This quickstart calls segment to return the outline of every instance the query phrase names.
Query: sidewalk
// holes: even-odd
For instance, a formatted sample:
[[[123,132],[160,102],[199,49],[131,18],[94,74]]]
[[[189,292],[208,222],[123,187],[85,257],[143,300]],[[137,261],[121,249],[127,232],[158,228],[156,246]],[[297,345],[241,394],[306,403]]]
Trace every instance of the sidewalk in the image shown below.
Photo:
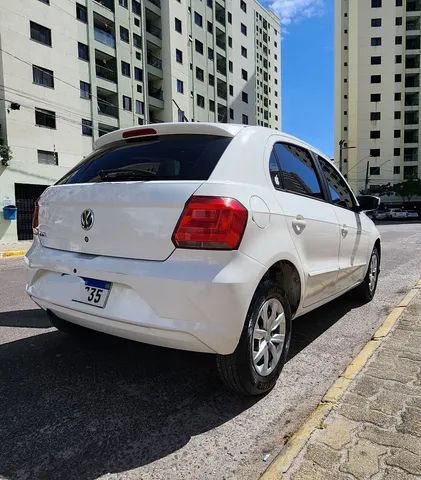
[[[280,478],[287,480],[369,480],[421,480],[421,289],[418,294],[399,319],[395,328],[384,340],[376,352],[351,383],[345,394],[311,435],[304,448],[294,460],[289,468]]]
[[[28,241],[21,241],[10,243],[0,243],[0,258],[7,257],[18,256],[22,256],[28,251],[32,244],[32,240]]]

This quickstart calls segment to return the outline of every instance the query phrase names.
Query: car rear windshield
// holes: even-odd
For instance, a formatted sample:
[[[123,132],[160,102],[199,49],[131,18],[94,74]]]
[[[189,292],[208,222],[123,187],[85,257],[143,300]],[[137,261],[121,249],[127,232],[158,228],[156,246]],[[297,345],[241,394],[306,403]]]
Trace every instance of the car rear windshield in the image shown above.
[[[174,180],[207,180],[230,142],[232,138],[228,137],[209,135],[165,135],[139,141],[121,142],[105,150],[95,153],[77,166],[57,183],[64,184],[129,181]]]

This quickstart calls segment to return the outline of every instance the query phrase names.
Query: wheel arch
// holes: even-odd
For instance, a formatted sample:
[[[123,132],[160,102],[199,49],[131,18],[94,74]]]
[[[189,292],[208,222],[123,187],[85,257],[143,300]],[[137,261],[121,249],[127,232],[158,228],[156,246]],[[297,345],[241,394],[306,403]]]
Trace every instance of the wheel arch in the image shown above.
[[[266,271],[259,283],[260,284],[267,279],[271,279],[280,285],[286,296],[290,305],[292,316],[294,316],[297,311],[301,301],[303,285],[299,271],[295,265],[290,260],[278,260]]]

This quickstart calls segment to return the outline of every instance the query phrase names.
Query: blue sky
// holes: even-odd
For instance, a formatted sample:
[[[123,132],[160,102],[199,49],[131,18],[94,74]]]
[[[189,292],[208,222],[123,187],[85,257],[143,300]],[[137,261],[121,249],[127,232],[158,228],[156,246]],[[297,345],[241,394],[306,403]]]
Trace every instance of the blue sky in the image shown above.
[[[334,148],[334,13],[333,0],[264,0],[262,3],[273,8],[280,15],[283,28],[282,51],[282,112],[283,130],[308,142],[332,157]]]

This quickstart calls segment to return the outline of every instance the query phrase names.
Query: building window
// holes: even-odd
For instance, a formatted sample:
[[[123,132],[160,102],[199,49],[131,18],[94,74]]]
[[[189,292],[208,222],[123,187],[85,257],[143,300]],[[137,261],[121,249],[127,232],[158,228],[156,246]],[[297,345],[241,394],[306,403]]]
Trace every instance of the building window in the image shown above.
[[[400,174],[400,166],[394,166],[394,168],[393,173],[396,174]]]
[[[197,94],[197,105],[202,108],[205,108],[205,98],[201,95]]]
[[[210,86],[214,86],[215,84],[215,80],[214,75],[210,74],[209,75],[209,80],[208,82]]]
[[[53,71],[50,70],[45,68],[34,65],[33,66],[33,83],[39,85],[54,88],[54,75]]]
[[[373,18],[375,19],[371,19],[371,26],[374,27],[381,27],[382,23],[382,19],[380,18]]]
[[[230,35],[228,38],[228,45],[231,49],[232,47],[232,38]]]
[[[247,58],[247,49],[243,46],[241,46],[241,55],[246,58]]]
[[[382,42],[382,41],[381,37],[372,37],[371,40],[371,46],[381,46]]]
[[[233,85],[229,85],[229,94],[230,96],[234,96],[234,89]]]
[[[42,164],[53,165],[58,165],[58,153],[53,151],[37,150],[38,159],[38,163]]]
[[[120,26],[120,39],[125,42],[128,43],[129,43],[129,30],[122,26]]]
[[[128,7],[128,0],[119,0],[119,5],[127,9]]]
[[[176,84],[176,88],[177,92],[183,94],[184,92],[184,85],[183,81],[177,79]]]
[[[195,24],[199,26],[199,27],[203,27],[203,17],[199,13],[195,11],[194,14],[194,20]]]
[[[402,0],[396,0],[396,5],[397,7],[401,7],[402,5]]]
[[[90,136],[92,137],[93,135],[92,120],[82,119],[82,135]]]
[[[230,12],[228,12],[227,17],[228,23],[231,24],[232,24],[232,13]]]
[[[37,126],[40,126],[52,129],[56,129],[56,116],[55,112],[47,110],[36,108],[35,109],[35,122]]]
[[[134,47],[141,49],[142,47],[142,40],[141,36],[135,33],[133,33],[133,43]]]
[[[370,139],[379,139],[380,137],[380,131],[378,130],[374,130],[376,131],[370,131]]]
[[[240,7],[246,14],[247,10],[247,6],[245,1],[244,0],[240,0]]]
[[[394,100],[397,101],[401,101],[401,94],[400,92],[396,92],[394,95]]]
[[[371,64],[374,65],[380,65],[381,63],[381,56],[372,56],[371,59]]]
[[[371,78],[371,83],[381,83],[381,75],[372,75]]]
[[[178,33],[182,33],[182,24],[181,20],[180,20],[177,18],[175,18],[175,29]]]
[[[196,52],[197,52],[203,55],[203,43],[201,42],[197,39],[195,41],[195,48]]]
[[[128,111],[132,111],[132,100],[131,98],[127,96],[123,96],[123,109]]]
[[[38,0],[47,5],[50,5],[50,0]]]
[[[143,81],[143,70],[138,67],[134,67],[134,76],[135,80],[139,81]]]
[[[183,52],[181,50],[177,49],[176,50],[176,60],[177,62],[182,64],[183,62]]]
[[[397,26],[401,26],[402,24],[402,17],[396,17],[395,24]]]
[[[248,80],[248,74],[246,70],[242,69],[241,71],[242,79],[246,81]]]
[[[402,55],[396,55],[395,58],[395,63],[397,64],[401,64],[402,62]]]
[[[228,64],[229,68],[229,72],[232,73],[233,73],[233,62],[231,61],[230,60]]]
[[[122,75],[127,76],[125,77],[130,77],[131,75],[131,69],[130,64],[124,61],[121,61],[121,69]]]
[[[87,18],[87,8],[84,6],[78,3],[76,3],[76,15],[77,19],[84,23],[87,23],[88,19]]]
[[[371,102],[380,102],[381,100],[381,94],[371,94]]]
[[[395,138],[400,138],[401,136],[401,131],[399,130],[394,130],[394,138],[397,139]],[[406,139],[405,140],[406,142]]]
[[[136,1],[137,0],[132,0],[132,12],[135,14],[140,16],[141,14],[141,6],[140,2]]]
[[[402,78],[401,74],[395,74],[395,82],[401,82]]]
[[[371,4],[372,8],[378,8],[382,7],[382,0],[371,0]]]
[[[370,167],[370,176],[373,175],[380,175],[380,167]]]
[[[135,113],[139,115],[144,115],[144,102],[137,100],[136,99],[135,106]]]
[[[208,59],[210,60],[214,60],[214,50],[212,48],[208,47]]]
[[[246,24],[245,26],[242,22],[241,24],[241,33],[246,36],[247,36],[247,29]]]
[[[380,155],[380,149],[370,149],[370,157],[379,157]]]
[[[196,68],[196,78],[201,81],[204,81],[204,72],[201,68],[197,67]]]
[[[416,166],[404,166],[404,179],[415,179],[418,175],[418,167]]]
[[[80,42],[78,42],[78,58],[84,60],[89,61],[89,51],[88,46]]]
[[[401,149],[399,148],[394,148],[394,156],[400,156],[401,152]]]
[[[379,112],[371,112],[370,115],[370,120],[373,121],[377,121],[381,119],[381,113]]]
[[[91,87],[90,83],[84,82],[85,81],[80,81],[80,94],[81,98],[90,99],[91,97]]]
[[[248,103],[248,94],[246,92],[242,92],[242,100],[244,103]]]
[[[249,124],[248,116],[244,114],[242,114],[242,124],[247,125]]]
[[[215,101],[213,100],[209,100],[209,109],[211,112],[215,112]]]
[[[234,111],[231,107],[229,110],[229,116],[231,120],[234,120]]]
[[[213,24],[209,21],[207,21],[207,30],[209,33],[213,33]]]
[[[401,111],[395,111],[394,114],[394,119],[397,120],[401,119]]]
[[[395,39],[395,44],[397,45],[401,45],[402,43],[402,36],[396,36]]]
[[[31,39],[38,42],[48,46],[52,46],[52,42],[51,31],[49,28],[45,27],[34,22],[30,21],[30,35]]]

